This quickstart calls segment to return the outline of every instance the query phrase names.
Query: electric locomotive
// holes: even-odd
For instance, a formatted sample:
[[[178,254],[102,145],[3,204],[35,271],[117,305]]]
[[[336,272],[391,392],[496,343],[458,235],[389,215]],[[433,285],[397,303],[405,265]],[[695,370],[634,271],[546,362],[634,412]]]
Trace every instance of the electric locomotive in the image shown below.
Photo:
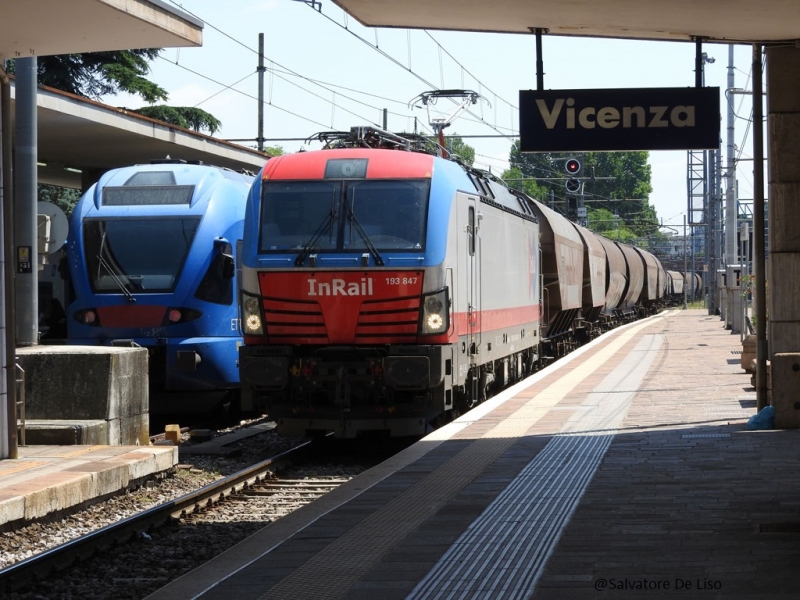
[[[343,439],[374,433],[402,436],[418,436],[484,399],[493,388],[501,388],[533,371],[538,359],[540,320],[539,228],[533,200],[485,174],[427,150],[423,138],[396,135],[371,127],[319,135],[327,148],[271,158],[254,182],[248,197],[240,260],[241,278],[240,304],[244,344],[239,351],[243,409],[266,409],[282,433],[304,435],[330,430]]]
[[[68,300],[67,338],[69,344],[96,345],[137,345],[147,348],[149,355],[150,412],[197,412],[210,410],[226,401],[238,402],[239,379],[237,346],[241,343],[236,298],[236,276],[233,247],[242,234],[246,198],[253,176],[211,166],[166,160],[110,170],[81,197],[73,213],[67,247],[71,289]]]

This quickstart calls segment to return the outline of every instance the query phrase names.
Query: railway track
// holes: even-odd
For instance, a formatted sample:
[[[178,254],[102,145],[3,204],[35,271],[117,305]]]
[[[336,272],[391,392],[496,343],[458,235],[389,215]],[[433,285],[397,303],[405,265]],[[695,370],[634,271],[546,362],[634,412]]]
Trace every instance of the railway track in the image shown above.
[[[240,504],[237,519],[262,519],[275,520],[298,509],[324,495],[349,480],[349,477],[331,477],[324,480],[285,479],[277,477],[276,478],[256,481],[227,498],[230,501]],[[205,511],[197,506],[193,512],[182,515],[183,521],[190,524],[199,524],[205,521]]]
[[[348,479],[344,476],[328,482],[312,482],[301,480],[279,481],[273,473],[289,462],[303,462],[315,454],[324,440],[313,440],[301,443],[281,453],[183,496],[107,526],[0,570],[0,593],[17,591],[111,548],[123,545],[134,539],[148,539],[154,530],[167,524],[182,520],[189,523],[201,521],[207,512],[225,501],[248,502],[254,498],[270,497],[275,499],[275,509],[260,515],[262,519],[273,520],[310,502]]]

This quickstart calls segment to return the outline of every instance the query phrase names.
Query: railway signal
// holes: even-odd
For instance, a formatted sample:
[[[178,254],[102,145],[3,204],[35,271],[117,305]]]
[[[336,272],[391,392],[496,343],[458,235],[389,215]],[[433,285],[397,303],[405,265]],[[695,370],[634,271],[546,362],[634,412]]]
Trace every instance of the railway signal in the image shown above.
[[[572,176],[571,178],[566,180],[565,187],[568,193],[574,194],[579,193],[581,186],[581,181],[576,177],[580,175],[582,168],[581,162],[578,159],[572,158],[565,161],[565,169],[568,174]]]
[[[568,192],[574,194],[579,192],[581,187],[581,182],[576,178],[569,178],[565,183],[565,187]]]
[[[572,158],[565,161],[565,169],[567,173],[574,176],[578,176],[582,169],[581,163],[578,159]]]

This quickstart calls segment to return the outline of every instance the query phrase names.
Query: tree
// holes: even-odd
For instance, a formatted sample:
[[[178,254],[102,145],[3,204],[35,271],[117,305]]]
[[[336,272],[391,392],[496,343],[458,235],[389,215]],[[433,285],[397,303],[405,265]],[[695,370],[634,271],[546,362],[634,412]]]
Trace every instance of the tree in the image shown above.
[[[282,146],[268,146],[263,149],[265,154],[269,155],[271,157],[282,156],[285,152]]]
[[[45,184],[38,184],[37,189],[38,200],[52,203],[56,205],[64,211],[67,217],[70,216],[81,195],[80,190]]]
[[[517,189],[524,192],[530,196],[545,204],[549,204],[549,193],[547,189],[539,184],[532,178],[525,178],[520,170],[517,166],[502,172],[501,179],[511,188]]]
[[[458,136],[454,132],[453,136],[446,137],[447,151],[459,157],[463,163],[471,166],[474,164],[475,156],[475,152],[474,148],[464,142],[462,138]]]
[[[511,150],[509,160],[512,168],[518,168],[524,177],[535,178],[537,184],[551,192],[556,203],[565,202],[566,196],[565,183],[568,177],[564,166],[567,159],[578,158],[583,166],[579,178],[583,185],[582,191],[585,204],[589,210],[604,209],[617,214],[636,236],[646,236],[657,230],[658,222],[655,210],[649,203],[649,195],[652,191],[650,166],[647,161],[649,156],[647,151],[629,152],[544,153],[521,153],[519,141],[515,141]]]
[[[629,224],[637,223],[644,224],[652,220],[657,224],[654,209],[649,206],[649,195],[652,191],[651,178],[651,168],[647,161],[650,154],[644,150],[633,152],[599,152],[585,153],[582,158],[585,183],[584,192],[587,198],[598,206],[613,209]]]
[[[612,240],[630,243],[636,236],[634,232],[630,229],[620,217],[608,209],[599,208],[587,210],[588,227],[591,231],[598,233]]]
[[[175,107],[163,105],[155,105],[131,111],[145,116],[198,132],[205,130],[212,136],[221,126],[221,122],[212,115],[201,109],[193,107]]]
[[[141,49],[37,57],[38,83],[80,96],[96,100],[108,95],[124,92],[139,96],[150,104],[168,99],[167,91],[144,77],[151,71],[148,62],[156,59],[163,49]],[[212,115],[201,109],[190,107],[172,107],[160,105],[147,107],[131,111],[175,125],[196,131],[208,131],[211,136],[221,128],[221,122]],[[9,72],[14,72],[14,62],[10,61]]]
[[[167,99],[168,95],[164,89],[144,77],[150,72],[148,62],[158,57],[162,49],[127,50],[47,56],[37,57],[38,84],[55,88],[66,92],[96,100],[104,96],[124,92],[140,96],[149,103]],[[10,61],[9,72],[14,72],[14,62]]]
[[[563,197],[563,180],[565,176],[563,164],[566,157],[560,160],[560,166],[558,159],[559,155],[552,153],[521,153],[520,148],[520,141],[516,140],[512,145],[509,158],[510,167],[519,169],[523,176],[535,179],[541,187],[557,191],[559,196]]]

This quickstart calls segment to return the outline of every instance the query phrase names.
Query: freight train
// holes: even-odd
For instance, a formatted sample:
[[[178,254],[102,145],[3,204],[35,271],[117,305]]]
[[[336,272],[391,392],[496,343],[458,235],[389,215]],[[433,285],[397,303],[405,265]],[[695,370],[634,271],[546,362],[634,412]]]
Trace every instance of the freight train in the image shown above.
[[[238,402],[239,383],[238,348],[242,340],[238,325],[237,286],[234,253],[235,242],[242,237],[246,198],[254,176],[216,167],[170,160],[110,170],[82,196],[73,212],[67,246],[70,288],[67,309],[67,343],[93,345],[137,345],[147,348],[149,355],[150,412],[156,413],[175,412],[185,413],[210,411],[223,403]]]
[[[264,408],[285,434],[306,435],[330,430],[341,439],[379,433],[394,436],[420,436],[611,326],[654,312],[666,294],[667,276],[659,260],[648,251],[603,238],[486,173],[444,157],[423,138],[394,134],[371,127],[356,127],[350,131],[319,134],[326,148],[271,158],[255,180],[248,197],[240,258],[240,305],[244,344],[239,349],[243,408]]]

